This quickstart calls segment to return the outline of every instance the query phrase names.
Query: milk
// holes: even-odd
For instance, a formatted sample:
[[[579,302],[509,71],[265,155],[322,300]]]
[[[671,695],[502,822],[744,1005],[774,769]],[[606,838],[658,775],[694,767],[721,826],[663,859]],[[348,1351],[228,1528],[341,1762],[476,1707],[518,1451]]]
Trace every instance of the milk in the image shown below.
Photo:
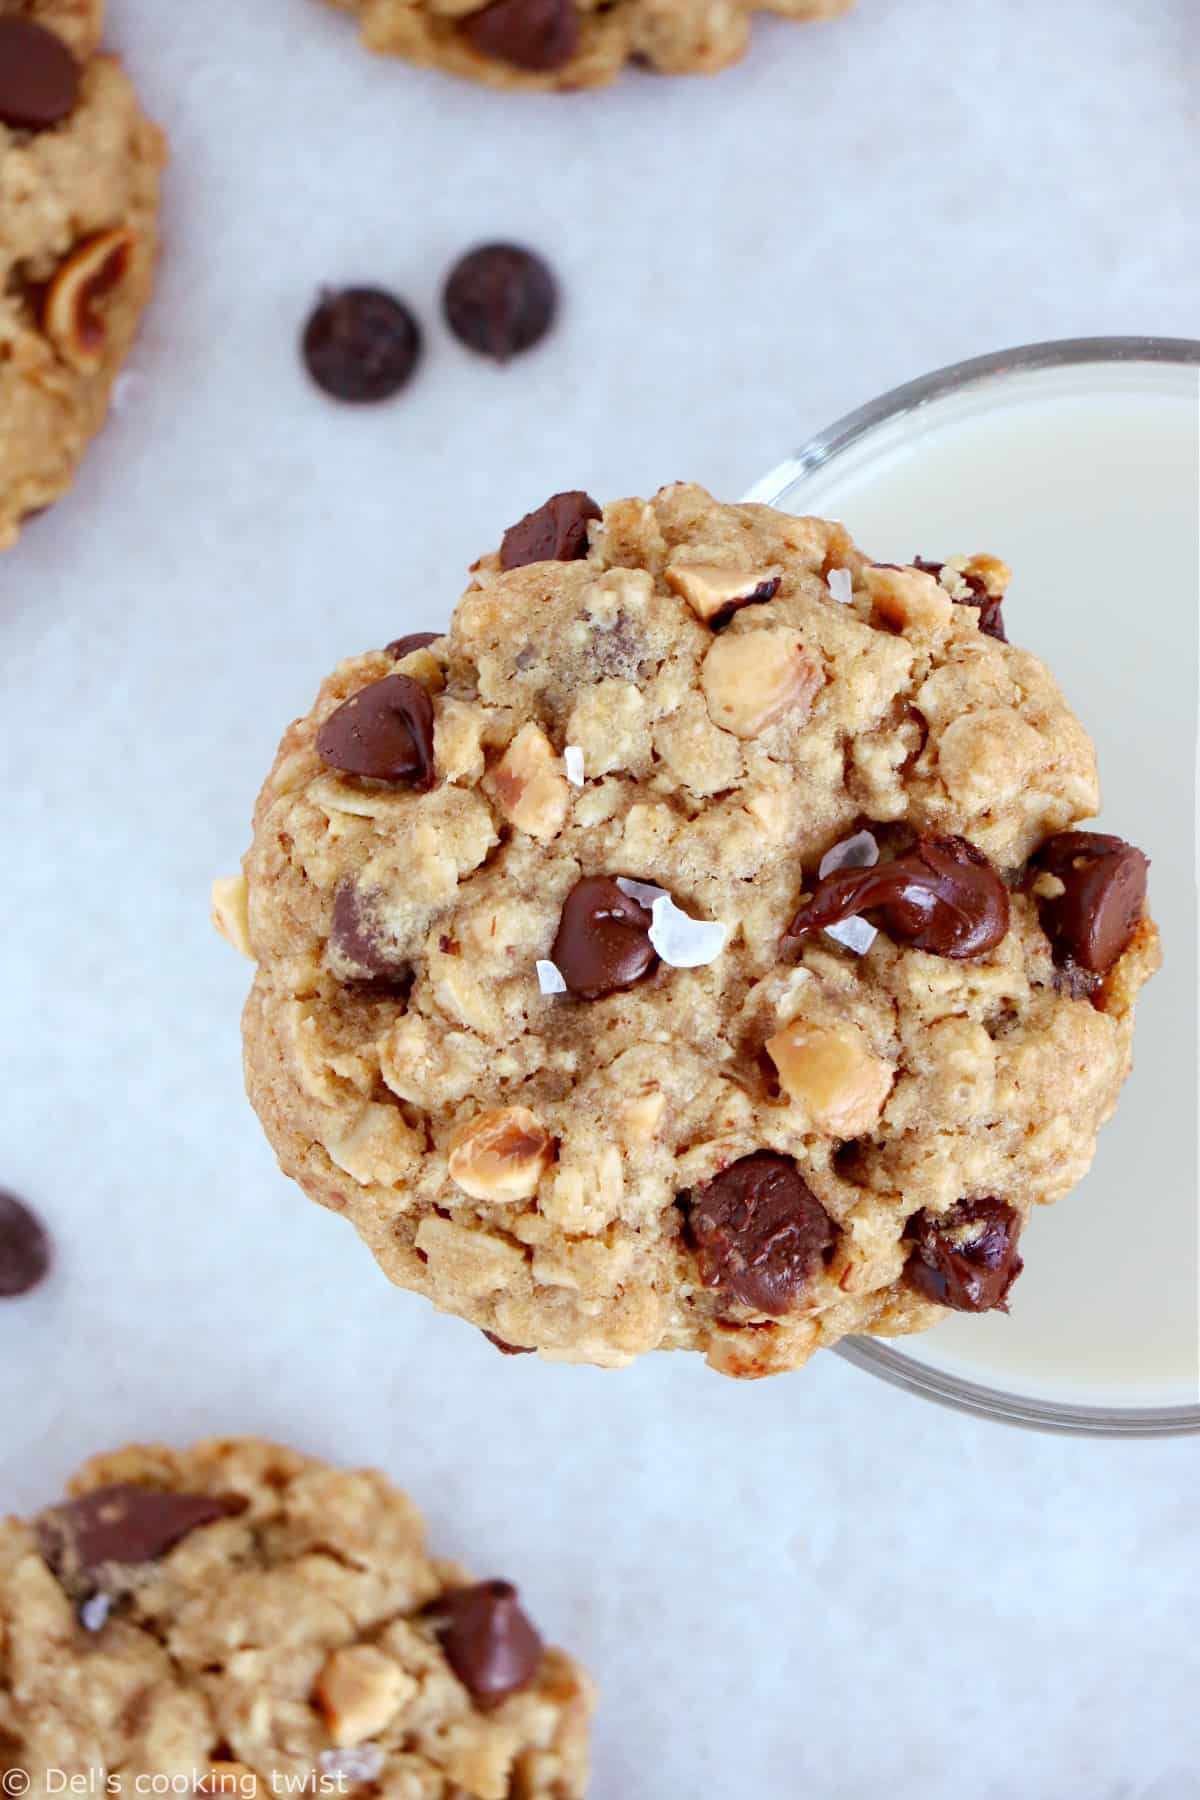
[[[1200,1400],[1200,1253],[1197,1192],[1197,980],[1196,841],[1197,615],[1200,596],[1200,388],[1195,370],[1095,366],[1012,376],[984,397],[959,394],[880,429],[777,497],[782,508],[842,518],[867,554],[891,562],[987,551],[1004,558],[1014,571],[1004,613],[1009,638],[1046,659],[1096,743],[1104,804],[1100,827],[1127,837],[1151,856],[1150,899],[1163,938],[1164,970],[1146,987],[1138,1012],[1134,1067],[1115,1117],[1102,1132],[1092,1172],[1065,1200],[1036,1212],[1022,1241],[1027,1267],[1013,1290],[1011,1315],[951,1316],[931,1334],[893,1341],[895,1349],[945,1374],[1048,1402],[1123,1407],[1180,1405]]]

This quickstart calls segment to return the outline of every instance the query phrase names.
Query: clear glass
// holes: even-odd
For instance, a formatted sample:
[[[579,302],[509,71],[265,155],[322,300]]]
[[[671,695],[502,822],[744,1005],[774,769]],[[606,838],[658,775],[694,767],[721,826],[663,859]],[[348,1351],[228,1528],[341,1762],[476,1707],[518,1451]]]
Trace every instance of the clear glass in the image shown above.
[[[793,512],[841,517],[867,552],[887,562],[988,551],[1013,564],[1014,580],[1005,608],[1010,638],[1046,658],[1097,744],[1109,828],[1142,843],[1152,857],[1151,897],[1164,942],[1165,966],[1143,995],[1137,1031],[1137,1068],[1101,1138],[1093,1170],[1068,1198],[1037,1213],[1025,1233],[1026,1264],[1011,1315],[952,1316],[931,1332],[893,1340],[858,1339],[840,1347],[850,1362],[915,1394],[982,1416],[1036,1429],[1095,1435],[1156,1436],[1200,1431],[1200,1207],[1197,1200],[1197,1044],[1196,761],[1200,576],[1200,341],[1123,338],[1069,340],[1020,347],[937,371],[873,401],[830,426],[756,484],[746,498]]]

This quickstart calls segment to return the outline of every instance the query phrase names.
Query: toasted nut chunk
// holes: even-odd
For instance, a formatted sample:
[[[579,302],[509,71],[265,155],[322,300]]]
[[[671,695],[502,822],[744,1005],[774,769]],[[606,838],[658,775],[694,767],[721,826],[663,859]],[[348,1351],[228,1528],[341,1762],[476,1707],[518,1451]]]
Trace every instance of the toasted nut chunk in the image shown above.
[[[199,1795],[214,1796],[232,1796],[236,1800],[252,1800],[259,1790],[257,1775],[242,1763],[233,1761],[216,1761],[210,1763],[207,1772],[195,1785],[194,1792]]]
[[[742,738],[751,738],[788,712],[805,717],[825,679],[820,666],[806,650],[798,633],[782,627],[722,634],[708,650],[701,668],[701,681],[712,722]]]
[[[528,1108],[516,1106],[485,1110],[458,1128],[452,1137],[448,1167],[451,1179],[471,1197],[483,1200],[505,1201],[529,1198],[535,1193],[542,1174],[552,1158],[555,1143]]]
[[[778,589],[780,576],[776,568],[754,571],[706,563],[675,562],[666,567],[665,580],[672,591],[684,598],[702,622],[710,622],[720,615],[729,616],[744,605],[770,600]]]
[[[248,911],[248,887],[244,875],[239,875],[215,879],[211,889],[211,919],[215,928],[232,947],[248,959],[255,960],[249,934]]]
[[[552,838],[562,827],[569,803],[570,789],[552,745],[537,725],[531,722],[523,726],[489,776],[486,785],[503,816],[520,830],[539,840]]]
[[[863,581],[871,598],[876,617],[892,630],[903,633],[913,629],[925,632],[934,632],[948,625],[952,614],[952,602],[948,594],[933,576],[922,571],[868,566],[863,570]]]
[[[658,1131],[666,1106],[666,1097],[661,1089],[651,1088],[628,1100],[621,1110],[620,1119],[624,1141],[631,1145],[643,1145],[649,1143]]]
[[[133,232],[123,227],[100,233],[75,249],[59,268],[47,290],[42,317],[43,328],[61,356],[72,368],[84,374],[94,373],[103,363],[107,342],[107,328],[96,303],[121,285],[128,272],[136,241]]]
[[[872,1053],[861,1030],[851,1023],[826,1028],[797,1018],[767,1041],[766,1048],[779,1073],[781,1084],[790,1097],[805,1107],[817,1130],[844,1139],[859,1135],[875,1126],[893,1085],[894,1072],[890,1065]]]
[[[314,1694],[324,1713],[335,1745],[340,1748],[355,1746],[378,1734],[387,1726],[401,1706],[417,1692],[417,1683],[397,1663],[372,1646],[360,1645],[336,1649],[328,1655],[317,1681]]]

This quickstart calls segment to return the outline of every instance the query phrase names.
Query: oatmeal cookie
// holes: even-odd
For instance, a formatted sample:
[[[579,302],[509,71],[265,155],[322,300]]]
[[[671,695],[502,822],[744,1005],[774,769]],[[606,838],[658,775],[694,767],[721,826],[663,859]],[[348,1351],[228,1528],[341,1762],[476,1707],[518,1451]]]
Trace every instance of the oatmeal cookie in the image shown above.
[[[421,633],[342,663],[285,737],[260,797],[244,874],[216,886],[217,923],[258,965],[243,1024],[248,1091],[284,1168],[312,1198],[350,1218],[388,1275],[516,1347],[614,1366],[653,1348],[699,1349],[718,1370],[747,1377],[790,1368],[847,1333],[916,1331],[944,1314],[1008,1304],[1023,1221],[1081,1179],[1130,1065],[1135,995],[1157,961],[1157,935],[1145,909],[1146,858],[1120,839],[1073,829],[1099,806],[1092,745],[1045,666],[1003,637],[1004,565],[987,556],[903,569],[873,564],[837,524],[717,501],[684,484],[600,508],[583,493],[561,493],[506,532],[501,552],[483,557],[445,635]]]
[[[183,1452],[141,1446],[96,1458],[71,1483],[72,1498],[31,1521],[0,1520],[0,1776],[21,1769],[30,1785],[3,1787],[13,1794],[150,1792],[149,1778],[171,1777],[170,1791],[250,1797],[278,1792],[373,1793],[437,1800],[575,1800],[585,1792],[591,1688],[587,1676],[561,1651],[545,1648],[509,1582],[474,1582],[461,1566],[429,1557],[422,1521],[409,1500],[378,1473],[338,1471],[270,1443],[219,1439]]]
[[[854,0],[494,0],[480,8],[477,0],[332,0],[333,4],[358,15],[367,47],[501,88],[564,91],[601,86],[614,80],[630,61],[664,74],[712,74],[739,60],[748,47],[754,10],[761,9],[801,21],[829,18],[846,11]]]
[[[66,491],[88,443],[105,420],[111,391],[149,296],[158,241],[159,176],[165,157],[165,138],[143,114],[127,75],[115,57],[98,53],[103,0],[0,0],[0,550],[14,543],[22,519],[47,507]]]

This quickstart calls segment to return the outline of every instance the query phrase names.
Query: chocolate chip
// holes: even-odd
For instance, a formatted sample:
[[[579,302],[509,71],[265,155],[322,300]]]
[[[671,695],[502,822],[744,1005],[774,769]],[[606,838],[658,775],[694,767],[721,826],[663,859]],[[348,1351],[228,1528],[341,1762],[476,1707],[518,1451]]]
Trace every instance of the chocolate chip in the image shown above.
[[[406,675],[392,674],[367,685],[336,709],[321,726],[316,739],[317,752],[327,764],[344,772],[389,781],[406,781],[423,790],[431,788],[434,777],[434,717],[432,704],[426,690]]]
[[[551,327],[557,310],[558,292],[554,275],[540,256],[519,246],[496,242],[482,246],[466,254],[452,269],[444,289],[443,308],[449,328],[463,344],[501,363],[539,343]]]
[[[1002,617],[1003,595],[991,595],[982,580],[968,570],[961,570],[957,572],[975,597],[971,600],[954,598],[955,604],[976,606],[979,612],[978,625],[980,632],[999,641],[1008,643]],[[916,556],[911,566],[939,579],[945,564]]]
[[[52,1255],[49,1237],[41,1223],[31,1210],[12,1193],[0,1189],[0,1299],[15,1298],[31,1291],[41,1282],[49,1271]]]
[[[1065,890],[1059,898],[1040,901],[1040,915],[1060,967],[1069,960],[1095,976],[1106,973],[1130,945],[1144,913],[1149,862],[1143,853],[1119,837],[1094,832],[1068,831],[1055,834],[1042,845],[1032,862],[1062,882]]]
[[[385,653],[398,661],[418,650],[425,648],[437,641],[442,634],[437,632],[415,632],[393,640],[385,647]]]
[[[1007,1311],[1007,1295],[1024,1266],[1017,1247],[1023,1220],[1013,1206],[994,1198],[961,1201],[942,1216],[919,1211],[908,1223],[905,1234],[916,1242],[906,1266],[906,1279],[923,1297],[959,1312]]]
[[[449,1590],[436,1605],[438,1638],[451,1669],[475,1699],[494,1704],[529,1684],[540,1667],[543,1649],[541,1638],[519,1605],[516,1587],[504,1580],[491,1580],[472,1586]]]
[[[493,0],[492,4],[462,20],[462,34],[480,54],[533,73],[557,71],[573,59],[579,44],[579,21],[573,0]]]
[[[588,552],[587,521],[601,517],[601,510],[595,501],[583,491],[575,490],[556,494],[505,532],[500,551],[501,569],[508,570],[542,561],[569,561],[584,558]]]
[[[201,1496],[123,1484],[99,1488],[42,1514],[36,1524],[41,1553],[67,1592],[80,1599],[102,1590],[112,1595],[128,1591],[141,1568],[160,1557],[195,1530],[244,1510],[246,1502],[238,1496]]]
[[[786,935],[790,938],[831,925],[864,912],[876,915],[874,921],[896,943],[948,958],[961,959],[982,954],[994,948],[1008,933],[1009,899],[1006,886],[983,853],[960,836],[920,836],[909,851],[873,868],[842,868],[820,880],[812,896],[794,917]]]
[[[329,945],[342,962],[350,966],[354,982],[379,994],[407,996],[414,980],[411,965],[379,927],[370,904],[351,881],[340,883],[335,893]]]
[[[533,1347],[513,1345],[484,1328],[483,1335],[502,1355],[513,1356],[531,1354],[535,1353]]]
[[[14,129],[42,130],[58,124],[71,113],[77,102],[80,83],[80,68],[65,42],[55,33],[26,17],[7,14],[0,18],[0,122]]]
[[[733,1163],[694,1193],[686,1208],[688,1236],[696,1250],[701,1281],[753,1309],[776,1317],[785,1313],[804,1288],[818,1265],[827,1260],[837,1239],[837,1229],[790,1159],[770,1151],[758,1151]]]
[[[304,360],[315,383],[330,396],[349,403],[374,403],[393,397],[411,380],[421,353],[421,332],[410,310],[392,294],[372,288],[352,288],[325,294],[309,319],[302,341]]]
[[[648,936],[653,917],[648,909],[622,891],[614,878],[593,875],[577,882],[565,901],[551,955],[572,994],[590,1001],[631,987],[653,969],[658,959]]]

